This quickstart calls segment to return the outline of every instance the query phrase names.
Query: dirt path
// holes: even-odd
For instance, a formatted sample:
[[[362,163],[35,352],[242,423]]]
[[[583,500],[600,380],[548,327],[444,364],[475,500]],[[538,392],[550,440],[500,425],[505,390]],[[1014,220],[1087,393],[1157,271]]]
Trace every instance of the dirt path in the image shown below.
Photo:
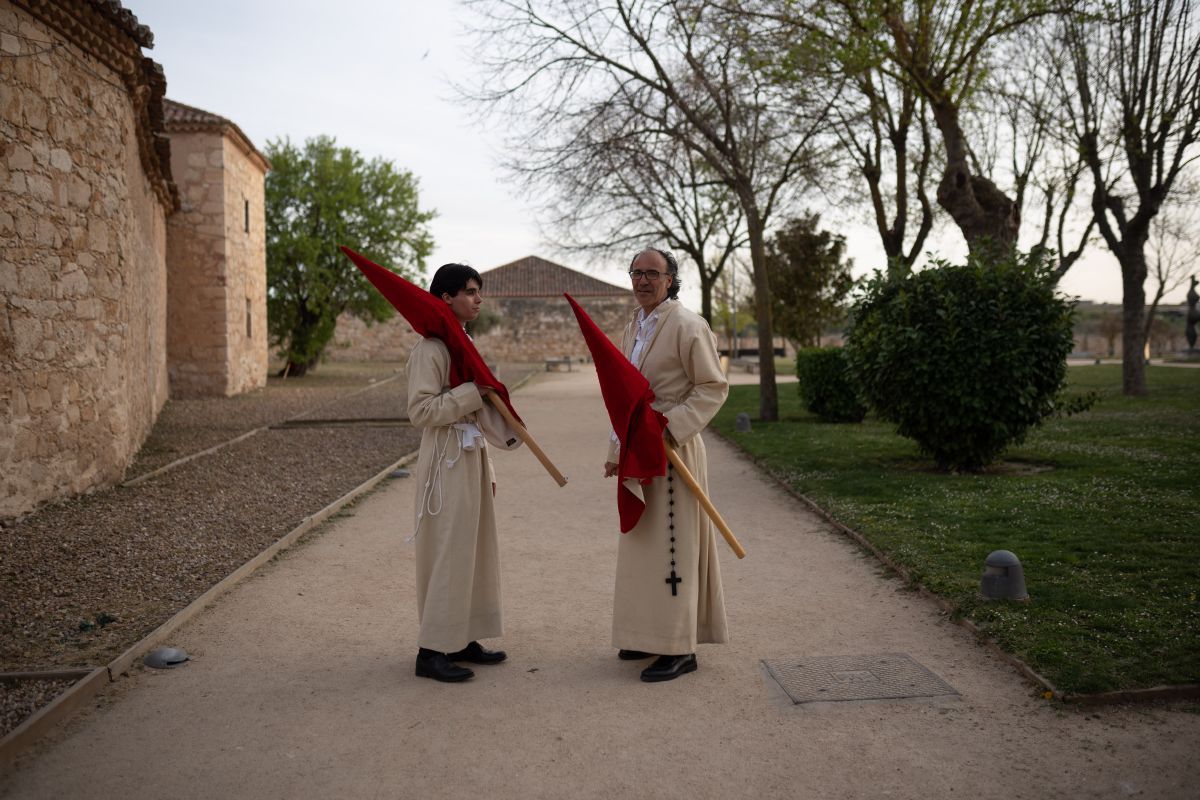
[[[175,642],[195,655],[195,663],[170,672],[141,671],[118,685],[0,785],[0,794],[25,798],[167,795],[180,798],[481,797],[856,798],[1192,798],[1199,775],[1200,716],[1177,709],[1112,708],[1089,712],[1062,709],[1035,696],[1028,685],[926,602],[914,597],[716,438],[708,437],[713,497],[750,553],[740,562],[721,546],[732,643],[700,647],[700,671],[664,685],[638,682],[639,663],[619,662],[608,643],[616,540],[613,484],[598,477],[608,427],[590,372],[547,374],[516,395],[518,409],[571,482],[559,490],[528,452],[497,454],[507,635],[497,642],[511,657],[460,686],[414,678],[415,618],[410,530],[413,485],[393,480],[184,628]],[[793,705],[766,672],[761,660],[793,664],[800,657],[905,653],[955,687],[958,697]]]

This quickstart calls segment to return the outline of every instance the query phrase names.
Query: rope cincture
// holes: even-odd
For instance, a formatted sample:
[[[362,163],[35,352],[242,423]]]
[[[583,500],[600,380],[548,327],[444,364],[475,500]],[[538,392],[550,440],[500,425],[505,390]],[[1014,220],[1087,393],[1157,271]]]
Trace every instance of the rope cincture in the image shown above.
[[[419,533],[421,524],[426,515],[433,517],[439,515],[444,506],[443,479],[443,470],[450,470],[461,458],[465,451],[474,450],[478,442],[486,448],[486,441],[481,431],[474,422],[467,421],[454,423],[444,428],[446,435],[445,442],[439,445],[440,428],[434,430],[434,446],[436,457],[433,467],[424,487],[418,511],[415,531],[405,542],[412,543]],[[453,439],[457,444],[457,451],[452,458],[446,457]],[[432,507],[436,496],[436,508]]]

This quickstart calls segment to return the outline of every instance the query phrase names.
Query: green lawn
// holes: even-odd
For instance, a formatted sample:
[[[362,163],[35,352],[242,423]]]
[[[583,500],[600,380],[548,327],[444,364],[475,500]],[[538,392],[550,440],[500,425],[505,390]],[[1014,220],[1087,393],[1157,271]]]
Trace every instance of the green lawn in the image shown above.
[[[857,425],[824,424],[801,408],[794,384],[780,384],[780,423],[755,423],[752,433],[736,433],[732,427],[736,413],[758,414],[758,387],[736,386],[713,426],[847,526],[858,531],[910,572],[914,579],[941,596],[1063,691],[1083,693],[1200,682],[1200,407],[1200,370],[1163,367],[1148,368],[1149,398],[1122,397],[1119,366],[1071,367],[1071,390],[1097,390],[1102,398],[1089,412],[1048,422],[1005,456],[1006,468],[978,476],[935,473],[910,441],[894,435],[892,426],[872,419]],[[1010,549],[1022,559],[1031,602],[990,604],[977,596],[984,557],[995,549]]]

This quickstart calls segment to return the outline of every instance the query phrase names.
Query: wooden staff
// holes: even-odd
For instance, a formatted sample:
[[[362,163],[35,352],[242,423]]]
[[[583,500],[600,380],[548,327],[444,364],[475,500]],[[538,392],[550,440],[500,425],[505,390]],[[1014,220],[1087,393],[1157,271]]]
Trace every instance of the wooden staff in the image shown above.
[[[486,396],[512,429],[516,432],[519,437],[530,449],[560,487],[565,486],[567,482],[566,477],[558,470],[525,427],[515,419],[501,397],[489,391]]]
[[[746,552],[729,527],[669,441],[664,441],[664,446],[669,459],[684,482],[695,495],[699,501],[701,506],[719,530],[737,557],[741,559],[745,557]]]

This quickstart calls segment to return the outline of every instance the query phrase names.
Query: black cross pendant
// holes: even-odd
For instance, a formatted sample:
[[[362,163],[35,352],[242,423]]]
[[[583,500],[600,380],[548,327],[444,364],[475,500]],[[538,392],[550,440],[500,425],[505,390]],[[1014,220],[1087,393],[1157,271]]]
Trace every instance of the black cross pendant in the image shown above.
[[[677,596],[677,585],[682,582],[683,579],[677,576],[673,568],[671,572],[671,576],[664,581],[671,584],[671,592],[673,596]]]

